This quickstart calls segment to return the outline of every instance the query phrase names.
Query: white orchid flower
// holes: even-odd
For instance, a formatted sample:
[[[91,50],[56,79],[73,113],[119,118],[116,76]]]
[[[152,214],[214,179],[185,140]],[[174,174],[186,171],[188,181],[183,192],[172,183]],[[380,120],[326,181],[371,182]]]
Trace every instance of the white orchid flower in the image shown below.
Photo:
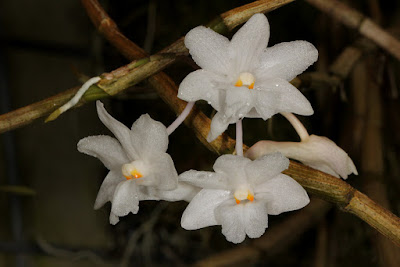
[[[229,124],[234,123],[244,117],[262,118],[266,120],[278,112],[291,112],[303,115],[313,115],[313,110],[307,99],[293,86],[289,82],[316,61],[319,53],[313,45],[305,41],[297,41],[281,43],[266,49],[269,38],[269,24],[267,18],[262,14],[255,14],[236,32],[231,41],[208,28],[200,26],[193,29],[185,36],[185,44],[194,60],[202,69],[190,73],[182,82],[179,88],[178,97],[186,101],[206,100],[218,111],[212,120],[210,133],[206,139],[210,142],[226,130]]]
[[[265,140],[258,142],[249,149],[246,152],[245,156],[251,159],[255,159],[270,153],[279,152],[288,157],[299,161],[308,166],[327,173],[339,178],[339,176],[346,180],[351,173],[358,174],[357,170],[353,162],[346,152],[344,151],[328,138],[315,135],[310,135],[299,142],[278,142]]]
[[[193,187],[182,183],[178,188],[178,176],[171,157],[166,152],[168,145],[168,134],[164,125],[150,118],[148,114],[143,115],[133,124],[131,130],[108,114],[101,102],[97,100],[97,111],[100,119],[109,130],[115,135],[117,139],[105,135],[87,137],[80,140],[77,146],[80,152],[96,157],[110,170],[101,186],[93,208],[98,209],[108,201],[112,202],[110,217],[110,223],[115,224],[119,221],[119,217],[127,215],[131,211],[134,215],[139,211],[139,200],[155,200],[164,199],[172,201],[183,199],[191,200],[193,193]]]
[[[289,160],[279,153],[274,154],[267,155],[254,161],[240,156],[224,155],[218,158],[213,167],[216,172],[211,172],[190,170],[180,175],[179,180],[204,188],[191,201],[182,215],[181,224],[184,229],[193,230],[214,225],[221,225],[223,233],[229,242],[240,243],[245,239],[246,235],[252,238],[259,238],[268,226],[268,214],[277,215],[283,212],[299,209],[309,204],[309,198],[305,190],[294,180],[290,177],[280,173],[288,168]]]

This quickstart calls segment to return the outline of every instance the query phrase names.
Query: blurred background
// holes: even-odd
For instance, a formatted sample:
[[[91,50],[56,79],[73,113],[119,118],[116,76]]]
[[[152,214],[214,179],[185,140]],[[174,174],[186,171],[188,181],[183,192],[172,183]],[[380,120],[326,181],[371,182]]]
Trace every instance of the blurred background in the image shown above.
[[[269,228],[261,239],[254,241],[248,238],[239,246],[226,242],[219,226],[193,231],[185,231],[180,226],[180,217],[187,204],[183,202],[171,203],[153,201],[141,202],[139,214],[125,216],[115,227],[109,224],[110,203],[97,211],[93,210],[94,199],[107,171],[100,161],[77,152],[76,145],[82,137],[110,133],[98,119],[93,102],[66,113],[53,122],[44,124],[42,119],[29,125],[0,135],[0,266],[139,266],[234,265],[245,264],[255,266],[397,266],[399,249],[358,218],[318,199],[313,200],[310,209],[269,217]],[[360,35],[304,1],[297,1],[267,14],[271,27],[270,46],[284,41],[307,40],[319,49],[319,61],[302,74],[299,88],[313,104],[315,115],[300,118],[311,134],[326,136],[334,141],[352,157],[359,171],[359,176],[350,176],[348,182],[398,215],[400,208],[400,172],[399,159],[400,153],[398,81],[399,65],[397,60]],[[79,0],[14,0],[1,0],[0,8],[0,114],[31,104],[81,84],[85,78],[111,71],[129,62],[97,32]],[[138,0],[134,1],[99,1],[126,36],[152,54],[167,46],[196,26],[208,23],[218,15],[250,1],[185,1]],[[176,116],[160,98],[147,82],[144,81],[115,97],[103,100],[108,111],[129,127],[143,112],[168,126]],[[170,136],[169,152],[174,160],[179,174],[187,169],[210,170],[217,156],[203,147],[188,127],[182,126]],[[256,119],[244,120],[244,142],[249,146],[260,140],[299,141],[296,133],[282,116],[277,115],[266,122]],[[400,4],[396,1],[343,1],[372,19],[395,36],[400,36]],[[190,57],[182,58],[164,71],[178,83],[196,67]],[[214,113],[204,102],[197,105],[209,116]],[[228,133],[234,138],[234,128],[229,128]],[[19,185],[19,189],[10,189],[9,185]]]

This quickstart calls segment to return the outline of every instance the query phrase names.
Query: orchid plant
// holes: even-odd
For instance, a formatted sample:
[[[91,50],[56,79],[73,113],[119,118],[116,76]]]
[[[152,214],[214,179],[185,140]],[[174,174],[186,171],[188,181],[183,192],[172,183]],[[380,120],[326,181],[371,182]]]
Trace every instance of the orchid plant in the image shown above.
[[[189,74],[180,84],[178,97],[189,102],[184,111],[168,128],[146,115],[142,115],[130,129],[109,115],[101,102],[97,102],[97,111],[100,119],[116,138],[105,136],[92,136],[82,139],[78,144],[79,151],[100,159],[110,171],[101,186],[94,207],[98,209],[109,200],[112,204],[109,223],[115,224],[130,212],[136,214],[139,209],[139,201],[148,200],[185,201],[190,202],[182,215],[181,224],[184,229],[192,230],[219,224],[227,240],[234,243],[241,243],[247,235],[251,238],[259,238],[268,226],[268,216],[302,208],[310,202],[305,190],[293,178],[280,173],[289,167],[289,160],[285,156],[301,161],[305,164],[339,177],[347,178],[348,173],[358,173],[353,163],[346,153],[327,138],[310,135],[292,113],[303,115],[313,115],[313,110],[309,102],[289,81],[304,71],[318,59],[318,52],[313,45],[305,41],[286,42],[267,48],[269,36],[269,22],[263,14],[255,14],[230,40],[201,25],[193,29],[185,36],[185,43],[193,59],[202,68]],[[197,100],[206,100],[217,112],[213,118],[207,140],[211,142],[226,130],[229,124],[236,124],[236,155],[222,155],[214,162],[214,172],[190,170],[178,175],[171,157],[166,153],[168,146],[168,136],[183,122]],[[277,113],[282,113],[293,125],[301,137],[301,143],[262,141],[251,147],[243,157],[242,118],[261,118],[266,120]]]

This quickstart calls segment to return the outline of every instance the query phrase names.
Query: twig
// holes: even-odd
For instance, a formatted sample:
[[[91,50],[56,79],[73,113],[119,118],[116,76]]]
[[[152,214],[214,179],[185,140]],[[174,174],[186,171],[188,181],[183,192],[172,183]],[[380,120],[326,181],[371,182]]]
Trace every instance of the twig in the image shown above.
[[[310,4],[314,6],[324,12],[332,16],[339,21],[349,27],[356,30],[363,35],[391,54],[391,55],[400,60],[400,41],[394,37],[375,23],[368,17],[343,3],[336,0],[305,0]]]
[[[120,264],[121,267],[125,267],[129,266],[129,262],[131,257],[138,245],[138,242],[141,236],[143,236],[152,232],[154,227],[158,220],[161,213],[168,205],[168,203],[160,203],[152,212],[149,219],[145,222],[137,229],[133,232],[129,238],[127,245],[122,258]]]
[[[96,264],[96,266],[112,266],[112,264],[106,262],[100,257],[93,252],[89,250],[85,250],[74,252],[54,247],[54,246],[49,243],[44,239],[40,237],[39,236],[36,240],[37,244],[40,248],[42,250],[49,255],[60,258],[64,258],[69,260],[72,261],[77,261],[85,259],[89,260],[91,262]]]

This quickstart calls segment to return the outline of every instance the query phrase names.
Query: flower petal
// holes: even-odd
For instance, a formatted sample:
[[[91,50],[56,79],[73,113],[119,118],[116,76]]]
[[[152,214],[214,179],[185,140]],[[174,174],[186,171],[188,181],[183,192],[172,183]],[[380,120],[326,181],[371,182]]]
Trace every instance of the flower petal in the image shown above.
[[[223,82],[221,79],[220,75],[201,69],[193,72],[186,76],[179,86],[178,97],[183,100],[190,102],[200,100],[204,100],[208,102],[212,107],[218,111],[220,110],[220,95],[219,88]]]
[[[258,63],[259,57],[262,52],[266,47],[268,43],[270,33],[268,19],[262,14],[255,14],[239,29],[233,37],[229,46],[230,55],[234,60],[233,67],[232,71],[238,74],[242,72],[248,72],[252,70],[254,65]]]
[[[216,220],[222,227],[222,232],[225,236],[227,240],[236,244],[243,242],[246,236],[244,217],[244,204],[238,205],[233,199],[229,199],[220,205],[215,209],[215,216]]]
[[[250,90],[244,87],[240,87],[230,86],[226,91],[225,101],[225,105],[222,106],[221,110],[228,119],[229,123],[236,123],[240,119],[246,116],[247,114],[254,105],[253,102],[253,94],[252,90]]]
[[[99,101],[96,101],[97,110],[99,118],[103,123],[115,136],[121,144],[126,153],[130,161],[137,159],[137,153],[132,144],[131,139],[131,131],[123,124],[117,120],[112,117],[105,109],[103,103]]]
[[[289,164],[289,160],[284,156],[280,153],[275,153],[271,154],[268,154],[251,162],[245,166],[245,170],[248,178],[250,182],[254,185],[258,185],[267,181],[275,177],[279,174],[284,170],[288,168]]]
[[[287,81],[291,81],[295,77],[303,72],[318,59],[318,51],[312,44],[306,41],[299,41],[285,42],[277,44],[272,47],[266,48],[260,56],[260,64],[255,73],[257,78],[268,79],[275,77],[281,78]]]
[[[231,194],[230,191],[222,190],[207,189],[203,189],[193,198],[185,210],[182,216],[181,221],[181,225],[184,229],[189,230],[194,230],[218,224],[215,218],[214,211],[221,203],[229,198]]]
[[[138,197],[139,201],[148,200],[160,200],[159,191],[159,190],[152,186],[140,186],[139,184],[138,188],[137,193],[138,191]]]
[[[253,103],[254,108],[248,113],[246,117],[255,118],[261,118],[265,120],[266,120],[270,118],[277,113],[276,108],[276,100],[280,97],[278,92],[274,92],[261,90],[259,89],[258,85],[257,85],[254,92],[253,97],[254,98]]]
[[[309,202],[309,198],[306,192],[303,187],[290,177],[283,174],[281,174],[276,177],[262,184],[258,185],[255,189],[255,199],[259,198],[267,201],[267,206],[268,214],[275,215],[285,212],[299,209],[305,207]]]
[[[265,231],[268,226],[268,210],[265,201],[259,200],[254,200],[253,202],[249,202],[244,204],[243,215],[243,220],[246,234],[251,238],[257,238],[263,235]]]
[[[246,179],[246,174],[245,169],[248,164],[251,163],[251,160],[247,158],[235,155],[221,155],[216,161],[213,167],[216,173],[220,173],[225,175],[229,179],[230,187],[234,188],[247,182]]]
[[[229,40],[225,37],[217,33],[210,29],[203,26],[199,26],[189,31],[185,37],[185,45],[188,49],[194,61],[203,69],[217,73],[224,74],[229,73],[228,68],[230,65],[229,61],[228,52]]]
[[[298,154],[296,153],[303,154],[299,146],[300,142],[279,142],[267,140],[263,140],[258,142],[251,147],[246,151],[245,156],[253,160],[261,157],[268,154],[279,152],[289,158],[294,158],[295,157],[291,157]]]
[[[337,177],[341,176],[345,179],[352,173],[358,174],[353,162],[346,152],[344,151],[328,138],[314,135],[310,135],[308,140],[300,142],[289,142],[259,141],[246,152],[246,156],[253,159],[269,153],[280,152],[287,157],[298,160],[304,164]]]
[[[194,186],[184,182],[179,182],[177,188],[173,190],[159,190],[158,196],[159,194],[160,199],[168,201],[179,201],[183,200],[189,202],[193,199],[196,194],[202,189]]]
[[[310,135],[308,140],[301,142],[301,146],[303,150],[302,156],[297,159],[305,164],[317,169],[328,173],[337,177],[340,176],[344,178],[342,179],[347,179],[348,175],[352,173],[358,174],[353,162],[346,152],[338,146],[331,140],[325,137],[314,135]]]
[[[119,183],[125,180],[122,175],[123,174],[119,171],[110,171],[105,178],[100,188],[95,201],[94,208],[96,210],[103,206],[105,203],[112,200],[117,186]]]
[[[132,178],[131,180],[127,180],[119,183],[116,188],[112,202],[112,206],[111,211],[115,215],[120,217],[125,216],[131,212],[135,215],[139,209],[139,202],[136,182]]]
[[[313,110],[311,105],[305,96],[295,87],[288,82],[282,79],[278,78],[274,78],[267,80],[265,80],[258,84],[257,88],[258,92],[257,99],[258,100],[255,104],[257,111],[261,114],[263,118],[268,117],[272,113],[274,114],[282,112],[288,112],[295,113],[301,115],[313,115]],[[269,102],[274,101],[273,107],[267,106],[266,103],[271,103]],[[266,98],[270,98],[270,100],[266,101]]]
[[[119,221],[119,217],[114,214],[115,213],[110,212],[110,214],[109,218],[110,224],[114,225],[118,223]]]
[[[186,182],[198,187],[210,189],[225,189],[225,191],[228,187],[228,180],[226,176],[224,174],[204,171],[189,170],[179,175],[179,180],[183,182]]]
[[[228,128],[229,124],[224,117],[223,113],[219,112],[217,112],[213,118],[212,118],[210,130],[208,134],[207,139],[208,142],[212,142]]]
[[[152,184],[158,189],[165,190],[172,190],[176,188],[178,183],[178,175],[174,165],[174,163],[170,155],[166,153],[156,154],[152,155],[149,159],[151,174],[152,178],[155,183],[156,184]],[[144,179],[147,177],[143,177]]]
[[[117,139],[108,136],[102,135],[97,136],[90,136],[82,139],[78,142],[77,147],[78,151],[97,158],[110,170],[113,169],[120,168],[122,164],[123,164],[129,161],[125,153]]]
[[[168,136],[166,128],[163,124],[159,122],[152,119],[148,114],[144,114],[137,119],[133,124],[131,128],[131,141],[134,147],[137,151],[141,158],[145,159],[149,157],[155,153],[162,153],[167,151],[168,145]]]

